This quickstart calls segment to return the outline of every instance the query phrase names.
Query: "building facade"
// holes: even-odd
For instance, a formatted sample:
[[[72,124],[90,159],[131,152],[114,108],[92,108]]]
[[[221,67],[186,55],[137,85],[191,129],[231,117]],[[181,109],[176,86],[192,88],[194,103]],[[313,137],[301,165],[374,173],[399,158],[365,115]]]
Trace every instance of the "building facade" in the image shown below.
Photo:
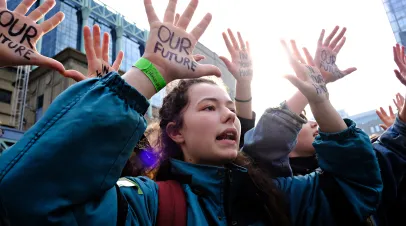
[[[361,129],[370,136],[374,134],[381,135],[384,131],[379,125],[384,123],[379,119],[379,118],[374,109],[370,111],[355,115],[348,117],[351,119],[357,124],[357,127]]]
[[[382,0],[386,13],[390,23],[397,42],[403,44],[401,45],[406,45],[406,0]]]
[[[124,50],[125,56],[120,69],[122,73],[128,70],[144,53],[145,45],[148,35],[148,31],[137,28],[136,24],[130,22],[118,12],[97,0],[57,0],[54,8],[46,16],[45,20],[50,18],[59,11],[64,12],[65,18],[60,25],[45,35],[37,44],[37,50],[43,55],[54,58],[61,61],[64,65],[66,69],[74,69],[86,74],[87,66],[86,58],[84,54],[83,27],[87,25],[90,26],[97,24],[101,27],[101,31],[109,33],[111,38],[109,53],[111,63],[114,61],[117,54],[120,50]],[[24,129],[31,127],[42,115],[46,110],[50,103],[64,90],[75,82],[63,77],[57,72],[41,68],[33,68],[29,78],[27,94],[24,115]],[[12,104],[14,100],[16,87],[15,88],[17,68],[4,68],[0,70],[0,125],[4,125],[12,127],[17,126],[12,123]],[[206,56],[206,59],[199,63],[209,63],[218,66],[222,72],[222,77],[223,81],[227,87],[231,97],[235,97],[235,83],[234,79],[218,56],[199,42],[195,49],[195,54],[201,54]],[[157,116],[157,109],[162,105],[162,101],[168,90],[163,90],[151,99],[151,107],[148,112],[149,117]],[[7,0],[8,9],[13,10],[17,7],[21,0]],[[44,2],[44,0],[39,0],[30,10],[30,12]]]

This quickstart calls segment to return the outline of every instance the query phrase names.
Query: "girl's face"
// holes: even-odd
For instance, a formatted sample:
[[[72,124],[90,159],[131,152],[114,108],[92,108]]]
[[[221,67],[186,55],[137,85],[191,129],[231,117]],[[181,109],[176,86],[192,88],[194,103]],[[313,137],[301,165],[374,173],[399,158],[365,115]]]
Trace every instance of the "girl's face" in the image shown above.
[[[291,157],[304,157],[314,155],[315,151],[315,150],[312,144],[315,138],[318,134],[318,126],[317,122],[312,121],[308,121],[302,128],[298,135],[298,140],[297,144],[293,150],[291,154]]]
[[[239,149],[239,144],[241,129],[240,122],[237,117],[235,111],[235,105],[225,90],[216,85],[204,83],[199,83],[190,87],[188,91],[188,96],[189,102],[183,111],[183,124],[181,128],[170,136],[181,148],[184,154],[185,161],[198,164],[223,165],[234,160],[237,156]]]

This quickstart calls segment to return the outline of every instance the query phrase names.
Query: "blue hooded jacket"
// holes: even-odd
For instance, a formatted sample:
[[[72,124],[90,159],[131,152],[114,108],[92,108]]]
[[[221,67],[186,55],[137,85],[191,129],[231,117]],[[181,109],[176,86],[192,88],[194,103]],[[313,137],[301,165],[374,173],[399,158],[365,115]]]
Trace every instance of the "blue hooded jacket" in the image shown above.
[[[117,195],[115,185],[126,162],[146,127],[146,122],[143,117],[149,104],[147,100],[116,73],[112,72],[100,79],[89,79],[72,86],[56,98],[41,120],[30,129],[19,142],[4,153],[0,159],[0,216],[9,221],[13,225],[116,225],[117,211]],[[172,160],[172,169],[178,173],[192,175],[191,183],[183,185],[188,205],[187,220],[188,225],[208,225],[209,220],[219,225],[238,224],[264,225],[263,216],[255,210],[255,202],[243,206],[239,201],[250,201],[251,196],[255,198],[246,169],[235,165],[226,168],[202,165],[193,165],[177,160]],[[354,122],[347,120],[348,129],[336,134],[321,133],[315,143],[321,168],[333,174],[348,197],[352,199],[357,213],[361,218],[374,212],[380,199],[382,184],[376,157],[367,135],[355,127]],[[328,202],[318,186],[320,174],[314,173],[306,176],[281,178],[275,179],[275,183],[285,195],[289,204],[291,221],[295,225],[333,225]],[[128,210],[126,225],[155,225],[158,210],[157,183],[144,177],[129,177],[119,180],[120,190],[128,203]]]

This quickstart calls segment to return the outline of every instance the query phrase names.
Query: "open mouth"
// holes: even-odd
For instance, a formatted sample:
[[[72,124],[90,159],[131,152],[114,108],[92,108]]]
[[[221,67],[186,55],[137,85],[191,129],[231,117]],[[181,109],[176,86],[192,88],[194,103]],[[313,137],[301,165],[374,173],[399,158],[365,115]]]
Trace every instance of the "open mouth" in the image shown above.
[[[317,130],[313,135],[313,137],[316,137],[319,133]]]
[[[237,135],[237,133],[235,129],[228,129],[224,131],[221,134],[216,137],[216,140],[229,140],[236,141]]]

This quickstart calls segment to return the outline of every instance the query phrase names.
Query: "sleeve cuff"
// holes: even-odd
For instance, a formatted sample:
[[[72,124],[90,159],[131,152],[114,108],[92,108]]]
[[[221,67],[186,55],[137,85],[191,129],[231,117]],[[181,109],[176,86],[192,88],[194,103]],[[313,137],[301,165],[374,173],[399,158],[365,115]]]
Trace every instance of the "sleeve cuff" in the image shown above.
[[[342,131],[334,133],[326,133],[319,130],[319,134],[316,138],[316,140],[322,141],[333,140],[339,141],[344,140],[348,138],[357,136],[356,134],[356,130],[358,130],[356,127],[356,123],[353,121],[349,119],[344,119],[344,121],[348,127],[348,128]]]
[[[302,125],[307,123],[308,122],[306,118],[300,116],[293,112],[287,107],[286,102],[287,101],[285,101],[281,103],[279,107],[272,108],[268,108],[266,111],[266,113],[272,113],[276,114],[281,118],[288,122],[291,122],[294,126],[296,130],[300,130],[302,127]]]
[[[393,125],[393,130],[398,133],[402,135],[402,136],[406,136],[406,123],[402,121],[399,117],[400,116],[397,116],[394,124]]]
[[[149,103],[147,99],[135,89],[123,80],[120,75],[116,72],[111,72],[99,80],[103,83],[122,99],[132,108],[136,111],[143,115],[145,114],[148,109],[149,105]]]

